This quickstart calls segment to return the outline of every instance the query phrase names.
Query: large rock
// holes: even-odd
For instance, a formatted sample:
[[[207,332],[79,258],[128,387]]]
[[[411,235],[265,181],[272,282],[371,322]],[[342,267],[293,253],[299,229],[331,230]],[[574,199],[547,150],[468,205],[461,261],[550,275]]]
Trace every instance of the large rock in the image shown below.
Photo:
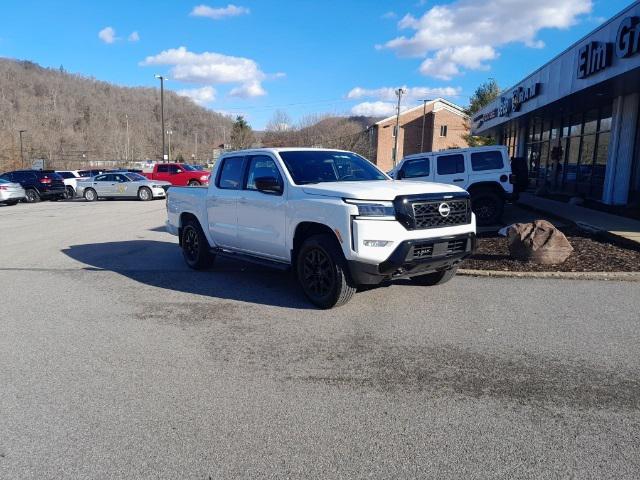
[[[525,261],[530,261],[541,264],[559,264],[564,262],[572,252],[573,248],[565,235],[561,232],[549,222],[544,220],[537,220],[532,223],[520,223],[512,225],[507,232],[508,245],[511,256],[517,259]]]

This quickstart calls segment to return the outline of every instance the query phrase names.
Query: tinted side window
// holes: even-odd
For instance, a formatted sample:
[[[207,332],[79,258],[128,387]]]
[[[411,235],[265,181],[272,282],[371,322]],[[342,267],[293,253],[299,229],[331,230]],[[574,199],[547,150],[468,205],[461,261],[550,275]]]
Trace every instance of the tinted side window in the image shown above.
[[[8,181],[12,181],[12,174],[10,173],[7,173],[0,175],[0,179],[1,178]]]
[[[246,189],[249,190],[257,190],[255,183],[255,178],[266,177],[272,177],[277,179],[282,186],[282,179],[278,169],[273,159],[267,156],[256,156],[251,158],[248,173]]]
[[[471,163],[473,171],[478,171],[498,169],[503,169],[504,166],[501,152],[495,150],[493,151],[488,151],[472,153],[471,156]]]
[[[217,186],[222,189],[241,189],[242,187],[244,169],[245,159],[244,157],[231,157],[223,160],[223,163],[220,168],[220,172],[218,178]]]
[[[170,165],[169,168],[169,173],[175,174],[176,173],[181,173],[183,170],[176,165]]]
[[[168,165],[158,165],[157,172],[158,173],[168,173],[169,169]]]
[[[449,155],[439,156],[437,159],[437,173],[440,175],[447,175],[460,173],[464,173],[464,156],[461,154],[456,154],[454,155]]]
[[[428,158],[420,159],[406,161],[402,169],[403,169],[404,173],[404,178],[413,178],[425,176],[428,176],[430,171],[430,162]]]
[[[97,181],[107,181],[107,179],[108,175],[97,175],[94,180]]]

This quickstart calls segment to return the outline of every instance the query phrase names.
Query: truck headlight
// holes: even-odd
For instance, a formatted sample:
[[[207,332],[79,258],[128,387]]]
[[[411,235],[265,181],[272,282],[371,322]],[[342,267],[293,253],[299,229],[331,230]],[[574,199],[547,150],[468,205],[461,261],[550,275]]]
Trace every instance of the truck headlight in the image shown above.
[[[348,199],[343,200],[349,204],[355,205],[358,209],[358,216],[367,217],[386,217],[395,219],[395,209],[393,203],[389,201],[371,201]]]

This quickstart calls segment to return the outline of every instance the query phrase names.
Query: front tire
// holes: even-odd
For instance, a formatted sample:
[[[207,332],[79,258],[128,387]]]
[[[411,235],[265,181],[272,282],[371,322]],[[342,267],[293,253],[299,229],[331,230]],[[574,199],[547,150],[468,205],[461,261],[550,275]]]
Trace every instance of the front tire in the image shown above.
[[[27,189],[25,193],[25,202],[30,203],[37,203],[41,201],[41,199],[39,193],[34,189]]]
[[[92,188],[88,188],[84,190],[84,195],[85,200],[89,202],[93,202],[97,200],[98,198],[97,192],[93,189]]]
[[[153,197],[152,193],[150,189],[146,187],[141,187],[138,192],[138,199],[141,201],[148,201],[153,199]]]
[[[199,186],[202,184],[198,181],[196,180],[192,180],[188,182],[188,186]]]
[[[186,223],[181,232],[181,241],[183,256],[185,261],[189,267],[195,270],[205,270],[211,268],[215,260],[215,255],[211,253],[209,244],[198,222],[192,219]]]
[[[502,216],[504,208],[504,200],[498,193],[488,190],[484,190],[473,194],[471,200],[472,206],[472,210],[476,216],[476,219],[478,226],[486,226],[498,224]]]
[[[348,274],[346,261],[335,239],[326,234],[312,236],[305,240],[298,252],[296,266],[298,280],[307,298],[315,305],[323,309],[328,309],[342,305],[348,302],[356,291],[356,287]]]
[[[458,267],[454,267],[447,270],[430,273],[425,275],[421,275],[411,278],[411,281],[419,285],[427,286],[431,286],[440,285],[446,283],[452,279],[456,274]]]

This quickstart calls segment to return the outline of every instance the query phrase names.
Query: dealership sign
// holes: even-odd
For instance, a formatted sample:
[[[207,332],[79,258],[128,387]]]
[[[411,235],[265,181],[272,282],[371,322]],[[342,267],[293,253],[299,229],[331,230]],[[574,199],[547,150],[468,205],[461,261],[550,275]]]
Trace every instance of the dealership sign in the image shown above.
[[[500,105],[496,108],[474,118],[473,120],[477,125],[477,127],[488,121],[498,117],[509,117],[512,112],[519,112],[523,104],[540,94],[541,84],[536,82],[526,86],[519,86],[513,89],[508,96],[504,96],[500,98]]]
[[[615,43],[594,41],[590,42],[579,49],[578,54],[577,78],[583,79],[608,68],[612,63],[613,55],[614,51],[617,58],[623,59],[628,58],[640,52],[640,17],[632,16],[622,20],[619,26],[616,37]]]

